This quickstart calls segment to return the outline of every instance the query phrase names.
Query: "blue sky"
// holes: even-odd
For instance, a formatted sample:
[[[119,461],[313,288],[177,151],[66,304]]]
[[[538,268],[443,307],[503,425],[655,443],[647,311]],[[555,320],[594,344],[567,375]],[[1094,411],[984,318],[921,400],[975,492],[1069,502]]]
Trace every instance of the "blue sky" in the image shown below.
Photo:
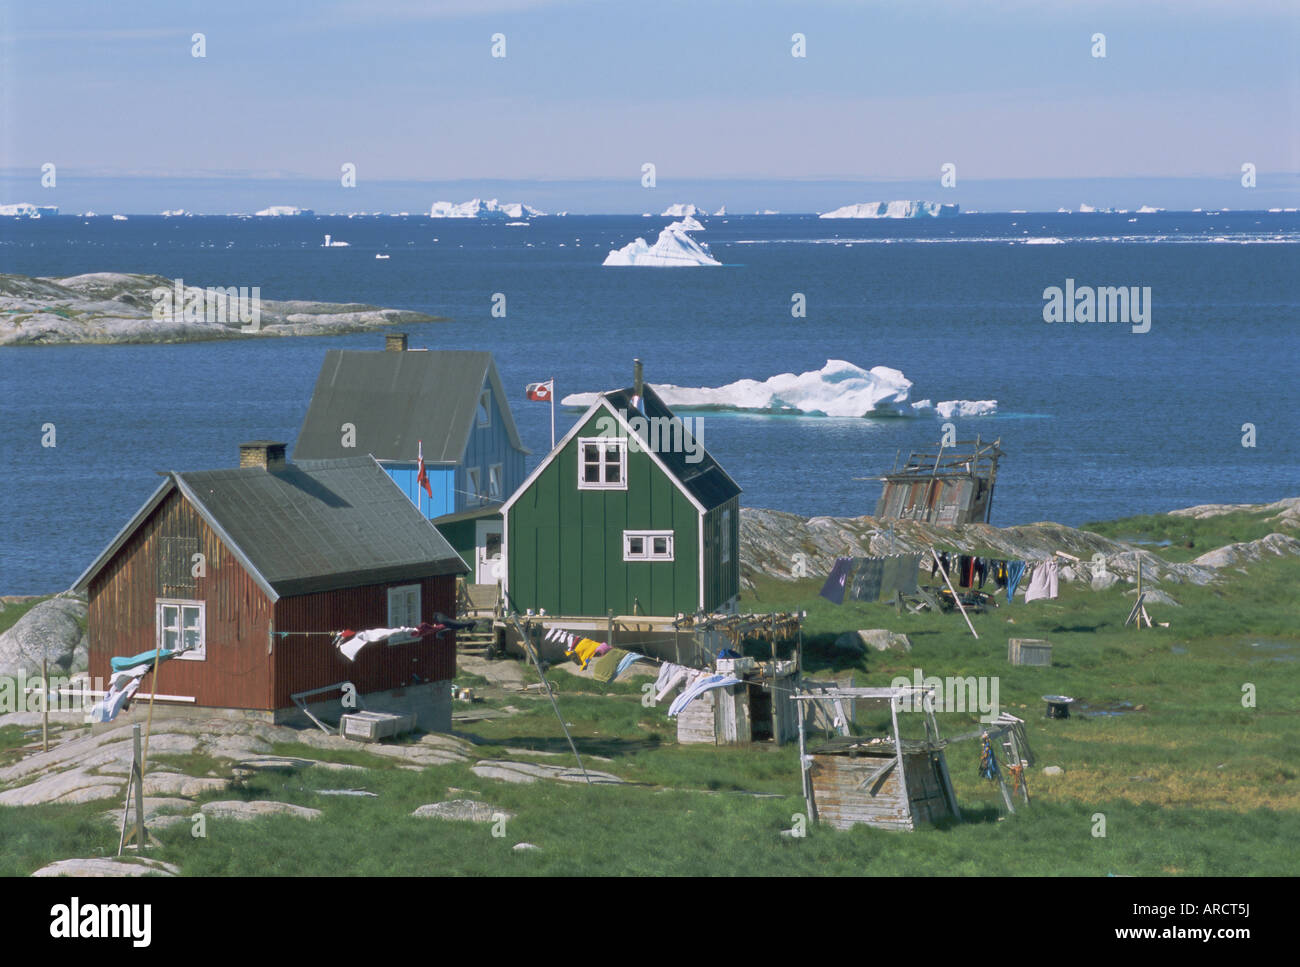
[[[467,198],[479,183],[527,194],[529,181],[639,185],[642,163],[654,162],[662,185],[721,180],[935,185],[944,162],[956,163],[959,182],[1079,183],[1136,178],[1191,185],[1216,180],[1237,191],[1241,163],[1255,163],[1271,203],[1296,205],[1295,176],[1300,170],[1300,5],[1292,0],[1181,0],[1174,2],[915,0],[908,2],[582,2],[578,0],[322,0],[318,2],[6,2],[0,4],[3,116],[0,132],[0,202],[109,206],[124,193],[157,200],[187,179],[208,179],[216,211],[223,183],[236,211],[254,183],[316,183],[316,188],[265,201],[347,210],[366,208],[354,195],[331,206],[341,163],[355,163],[362,186],[462,182]],[[45,161],[58,164],[60,187],[40,190],[39,169]],[[408,208],[423,211],[433,199],[412,187]],[[207,57],[192,58],[190,36],[205,33]],[[791,35],[806,35],[807,57],[791,57]],[[506,35],[506,58],[491,57],[492,34]],[[1090,55],[1095,32],[1106,34],[1107,57]],[[1147,199],[1093,197],[1099,204],[1139,204]],[[774,192],[770,208],[795,199],[794,190]]]

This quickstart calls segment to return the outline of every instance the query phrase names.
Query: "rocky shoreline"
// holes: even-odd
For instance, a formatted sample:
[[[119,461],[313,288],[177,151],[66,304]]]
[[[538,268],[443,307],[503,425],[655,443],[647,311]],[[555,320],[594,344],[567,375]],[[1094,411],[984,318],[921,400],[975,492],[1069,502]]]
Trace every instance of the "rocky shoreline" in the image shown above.
[[[253,290],[246,289],[242,300],[239,290],[201,287],[156,275],[104,272],[49,279],[0,273],[0,346],[88,344],[146,344],[294,336],[315,336],[367,331],[392,326],[442,322],[447,319],[420,312],[355,304],[263,299],[258,292],[256,331],[245,331],[251,314],[247,300]]]

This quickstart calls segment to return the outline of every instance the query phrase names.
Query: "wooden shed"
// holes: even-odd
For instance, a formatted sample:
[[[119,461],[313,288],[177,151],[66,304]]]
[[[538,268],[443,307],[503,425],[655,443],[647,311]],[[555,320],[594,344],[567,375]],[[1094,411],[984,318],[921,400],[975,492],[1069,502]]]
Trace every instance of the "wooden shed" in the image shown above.
[[[73,585],[88,594],[89,671],[93,682],[109,679],[111,657],[136,655],[158,647],[181,650],[141,690],[156,689],[158,701],[256,712],[278,721],[297,717],[303,705],[317,704],[341,714],[339,685],[352,683],[364,708],[418,713],[422,729],[450,728],[450,682],[456,672],[454,631],[400,645],[372,644],[348,661],[333,644],[334,632],[419,625],[456,612],[455,578],[467,569],[457,554],[370,456],[287,464],[284,443],[259,441],[241,446],[240,469],[164,474],[164,482]]]
[[[700,695],[677,716],[677,739],[680,744],[747,744],[758,741],[773,741],[780,746],[798,737],[797,717],[794,701],[793,668],[773,677],[764,675],[762,671],[747,676],[740,684],[709,690]]]
[[[957,441],[950,447],[941,445],[935,450],[913,452],[904,466],[883,477],[883,489],[875,511],[876,517],[912,520],[945,526],[987,522],[990,518],[992,499],[999,459],[1004,454],[999,448],[1000,439],[985,444],[978,436],[974,441]]]
[[[843,701],[883,701],[889,703],[893,734],[886,736],[836,736],[816,748],[805,751],[805,736],[800,732],[803,784],[811,817],[841,830],[860,823],[893,830],[913,830],[922,824],[932,824],[949,817],[961,819],[933,712],[933,690],[908,688],[839,688],[795,696],[801,702]],[[926,719],[925,739],[904,739],[899,732],[899,710],[919,706]]]

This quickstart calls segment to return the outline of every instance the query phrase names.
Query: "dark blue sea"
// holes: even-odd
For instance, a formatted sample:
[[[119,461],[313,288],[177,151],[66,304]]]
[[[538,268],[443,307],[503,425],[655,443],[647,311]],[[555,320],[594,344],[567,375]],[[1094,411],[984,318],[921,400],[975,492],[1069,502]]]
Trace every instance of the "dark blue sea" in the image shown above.
[[[911,400],[997,400],[997,414],[956,420],[959,437],[1000,437],[1004,451],[991,518],[1000,526],[1048,519],[1072,524],[1212,502],[1262,502],[1299,494],[1300,214],[1227,212],[1132,214],[971,214],[931,220],[820,220],[813,216],[713,216],[699,235],[725,267],[691,269],[603,268],[605,253],[643,234],[650,242],[670,219],[629,216],[547,217],[520,228],[496,222],[382,216],[267,219],[64,216],[0,221],[0,272],[56,277],[98,271],[155,273],[198,285],[260,286],[263,298],[369,303],[446,315],[451,322],[410,328],[412,346],[492,350],[534,464],[549,448],[549,407],[524,401],[524,383],[555,377],[558,396],[630,384],[633,356],[643,358],[647,381],[701,387],[821,369],[829,358],[901,370],[913,383]],[[375,334],[168,345],[0,348],[0,508],[0,593],[48,593],[71,583],[158,485],[156,471],[232,466],[241,440],[295,439],[326,349],[383,347]],[[938,442],[940,417],[845,418],[710,411],[704,414],[703,442],[744,489],[743,503],[815,516],[872,513],[881,484],[898,453]],[[1136,335],[1127,325],[1044,323],[1043,291],[1070,278],[1078,285],[1151,286],[1151,331]],[[807,318],[791,317],[792,294],[806,296]],[[506,295],[506,318],[491,316],[494,292]],[[57,447],[40,446],[45,423],[55,423]],[[325,232],[351,243],[349,248],[323,249]],[[563,435],[576,411],[559,410],[556,429]],[[1246,423],[1255,425],[1256,447],[1241,445]]]

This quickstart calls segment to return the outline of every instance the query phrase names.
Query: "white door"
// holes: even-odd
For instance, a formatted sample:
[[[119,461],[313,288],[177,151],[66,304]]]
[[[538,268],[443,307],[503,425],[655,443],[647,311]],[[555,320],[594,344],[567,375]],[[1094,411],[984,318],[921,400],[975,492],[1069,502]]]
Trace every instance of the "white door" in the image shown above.
[[[501,567],[502,563],[502,525],[500,521],[477,521],[476,526],[476,569],[475,582],[481,584],[498,584],[502,579]]]

